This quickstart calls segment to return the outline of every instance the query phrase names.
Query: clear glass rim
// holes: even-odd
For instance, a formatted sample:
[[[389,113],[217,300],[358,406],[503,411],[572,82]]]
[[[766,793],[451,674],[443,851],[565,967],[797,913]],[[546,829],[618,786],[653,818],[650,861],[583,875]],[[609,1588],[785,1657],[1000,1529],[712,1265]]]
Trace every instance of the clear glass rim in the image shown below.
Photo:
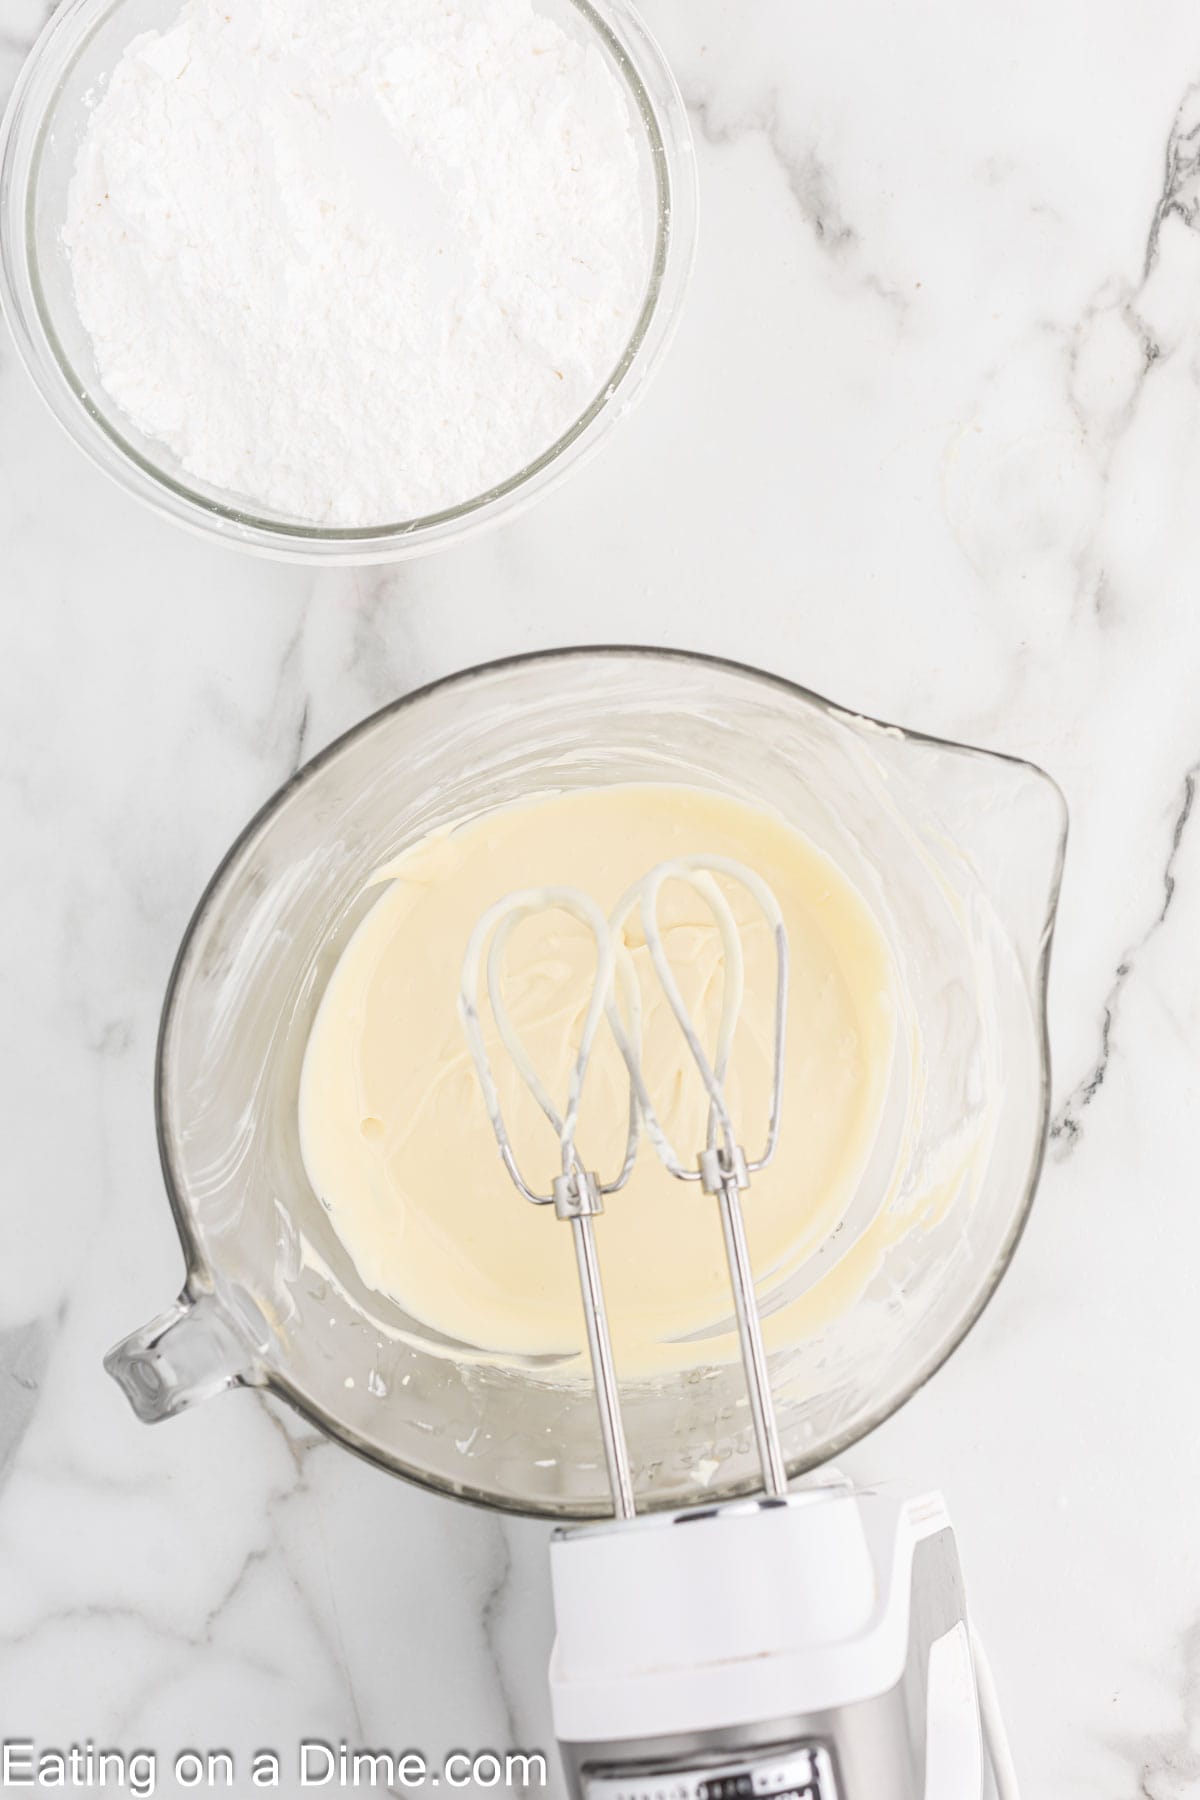
[[[1032,993],[1040,1063],[1039,1126],[1020,1201],[990,1270],[952,1331],[901,1388],[835,1436],[818,1452],[789,1458],[786,1471],[790,1482],[844,1453],[895,1414],[937,1373],[975,1326],[1007,1272],[1026,1227],[1045,1158],[1050,1117],[1051,1077],[1046,994],[1068,828],[1068,811],[1062,789],[1044,769],[1027,759],[902,727],[847,708],[780,675],[729,658],[673,648],[642,645],[582,645],[521,653],[471,666],[428,683],[374,711],[332,741],[275,791],[237,835],[206,885],[188,923],[169,977],[160,1020],[154,1076],[157,1141],[164,1181],[187,1266],[187,1291],[196,1294],[212,1291],[213,1277],[184,1201],[173,1158],[166,1099],[168,1038],[191,948],[212,904],[242,855],[279,810],[342,751],[396,715],[447,689],[469,688],[484,677],[541,664],[550,669],[569,660],[643,660],[666,665],[678,663],[730,673],[772,689],[843,723],[857,721],[904,741],[969,757],[1004,763],[1037,776],[1056,800],[1059,824]],[[263,1364],[255,1384],[287,1401],[307,1422],[375,1466],[423,1488],[506,1513],[558,1521],[606,1516],[602,1506],[561,1507],[529,1503],[449,1480],[387,1454],[316,1405],[279,1370]],[[723,1488],[704,1504],[734,1500],[757,1492],[760,1485],[752,1476]],[[678,1501],[643,1504],[644,1512],[678,1509]]]
[[[561,436],[531,463],[480,495],[428,515],[362,528],[321,527],[258,514],[249,506],[217,502],[164,470],[134,446],[76,373],[53,325],[38,269],[34,225],[42,150],[54,124],[57,102],[79,56],[118,0],[70,0],[46,25],[19,73],[0,130],[0,311],[6,315],[19,353],[42,399],[76,445],[123,489],[152,509],[203,535],[285,561],[345,563],[400,560],[456,542],[516,514],[553,489],[603,443],[609,430],[640,397],[673,337],[695,253],[697,212],[696,172],[686,109],[665,57],[629,0],[568,0],[602,41],[623,77],[649,147],[655,186],[655,238],[642,306],[623,354],[588,406]]]

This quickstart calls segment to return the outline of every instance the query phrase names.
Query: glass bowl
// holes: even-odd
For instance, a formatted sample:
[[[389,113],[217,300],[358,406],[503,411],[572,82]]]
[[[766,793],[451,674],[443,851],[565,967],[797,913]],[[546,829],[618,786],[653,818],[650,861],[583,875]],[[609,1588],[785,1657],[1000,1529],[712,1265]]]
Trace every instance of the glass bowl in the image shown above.
[[[595,451],[643,392],[675,329],[695,247],[696,197],[693,149],[683,101],[661,52],[628,0],[554,0],[556,21],[596,44],[626,89],[638,131],[640,177],[649,244],[646,286],[639,315],[622,357],[584,412],[538,459],[486,492],[432,515],[353,529],[324,528],[258,508],[254,503],[201,483],[184,471],[164,445],[144,436],[105,393],[77,310],[62,233],[69,183],[91,105],[128,42],[139,33],[168,25],[179,13],[179,0],[68,0],[50,20],[18,77],[0,132],[0,305],[36,387],[72,440],[126,491],[179,524],[250,551],[292,561],[335,563],[387,562],[431,551],[510,518],[550,490]]]
[[[1026,1218],[1043,1152],[1049,1099],[1044,986],[1065,835],[1062,795],[1033,765],[878,725],[762,672],[678,652],[610,649],[554,652],[471,670],[403,699],[359,726],[305,767],[250,823],[214,876],[186,933],[164,1003],[156,1102],[163,1168],[189,1271],[181,1300],[111,1353],[107,1363],[143,1419],[160,1419],[232,1386],[264,1386],[374,1463],[436,1489],[509,1509],[568,1519],[610,1511],[594,1393],[578,1364],[544,1357],[498,1359],[439,1336],[363,1284],[308,1181],[299,1147],[298,1082],[310,1026],[336,959],[375,895],[363,889],[373,871],[425,834],[541,791],[634,782],[682,782],[773,809],[820,848],[861,894],[886,938],[896,976],[899,1032],[878,1138],[844,1216],[799,1270],[758,1284],[782,1442],[792,1476],[837,1454],[901,1405],[961,1341],[1006,1269]],[[690,1363],[664,1377],[620,1383],[639,1511],[752,1491],[760,1483],[742,1368],[697,1339]]]

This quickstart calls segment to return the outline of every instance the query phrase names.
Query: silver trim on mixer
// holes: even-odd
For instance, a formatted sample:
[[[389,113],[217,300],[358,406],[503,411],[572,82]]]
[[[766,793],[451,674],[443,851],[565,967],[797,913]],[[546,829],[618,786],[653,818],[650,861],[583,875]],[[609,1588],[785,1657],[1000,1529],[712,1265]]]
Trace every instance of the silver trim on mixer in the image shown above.
[[[830,1753],[822,1743],[798,1746],[788,1746],[763,1757],[716,1760],[693,1767],[644,1765],[620,1771],[581,1774],[581,1788],[585,1800],[777,1800],[839,1800]]]

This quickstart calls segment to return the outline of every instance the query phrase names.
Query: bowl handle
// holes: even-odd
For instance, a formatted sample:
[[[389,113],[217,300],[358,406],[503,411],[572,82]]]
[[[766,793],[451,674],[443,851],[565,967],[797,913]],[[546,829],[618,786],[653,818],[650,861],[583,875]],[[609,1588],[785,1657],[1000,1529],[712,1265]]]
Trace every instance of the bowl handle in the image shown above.
[[[185,1291],[173,1306],[115,1346],[104,1358],[104,1368],[119,1383],[138,1418],[147,1424],[171,1417],[234,1386],[261,1385],[262,1378],[250,1343],[231,1315],[212,1294],[193,1295]]]

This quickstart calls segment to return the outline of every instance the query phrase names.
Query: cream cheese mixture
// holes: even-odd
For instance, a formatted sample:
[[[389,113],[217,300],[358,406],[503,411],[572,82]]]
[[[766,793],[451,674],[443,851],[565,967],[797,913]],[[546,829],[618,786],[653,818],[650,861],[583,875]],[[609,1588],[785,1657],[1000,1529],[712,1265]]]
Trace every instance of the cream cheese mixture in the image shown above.
[[[437,1332],[503,1354],[563,1353],[581,1347],[583,1329],[570,1233],[549,1208],[534,1207],[517,1193],[502,1166],[455,1008],[463,953],[474,922],[493,901],[519,887],[567,884],[585,889],[608,911],[630,884],[662,859],[706,852],[751,864],[776,892],[786,920],[792,963],[782,1137],[776,1161],[756,1179],[745,1210],[758,1281],[792,1271],[842,1218],[876,1134],[892,1056],[895,1021],[889,952],[867,906],[824,857],[778,817],[698,789],[645,785],[574,791],[515,805],[419,843],[379,873],[380,895],[344,950],[326,990],[307,1045],[300,1092],[300,1136],[307,1172],[362,1280]],[[644,1142],[630,1185],[610,1200],[597,1232],[616,1353],[623,1372],[647,1374],[676,1362],[669,1342],[718,1325],[731,1309],[716,1203],[669,1177]],[[563,1096],[596,954],[589,933],[563,914],[526,920],[514,933],[506,966],[506,994],[515,1023],[551,1092]],[[746,1000],[735,1046],[731,1106],[748,1150],[764,1136],[769,1097],[775,977],[770,933],[746,895],[731,884],[728,895],[745,930]],[[675,1143],[700,1147],[706,1117],[704,1096],[676,1025],[648,973],[636,919],[625,929],[644,990],[644,1061],[651,1094]],[[692,1015],[714,1029],[722,979],[720,938],[703,906],[678,883],[662,894],[667,946]],[[612,1173],[623,1149],[628,1086],[619,1053],[606,1030],[598,1043],[581,1116],[579,1147],[588,1165]],[[555,1137],[490,1036],[489,1048],[519,1161],[540,1185],[557,1171]]]

